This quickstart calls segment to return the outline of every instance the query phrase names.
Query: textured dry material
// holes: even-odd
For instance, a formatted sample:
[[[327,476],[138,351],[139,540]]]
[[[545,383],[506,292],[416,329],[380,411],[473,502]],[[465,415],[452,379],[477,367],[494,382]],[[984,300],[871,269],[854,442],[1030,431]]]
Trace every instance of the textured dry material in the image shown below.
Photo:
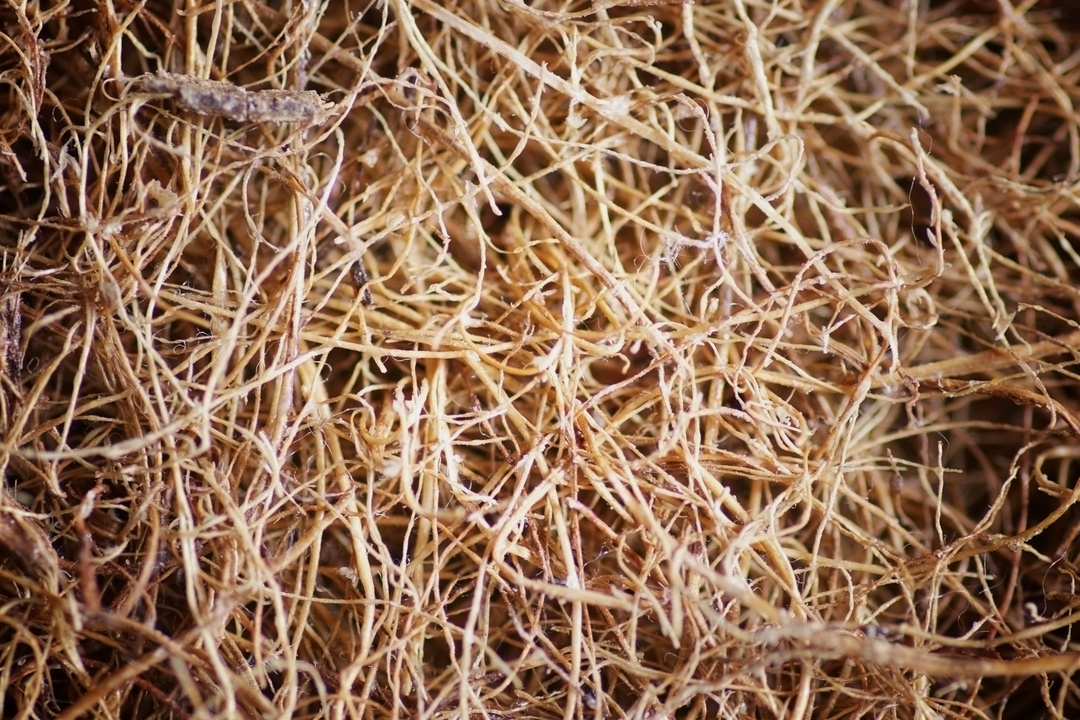
[[[137,91],[171,98],[179,108],[202,115],[220,117],[242,123],[313,123],[327,110],[332,107],[332,103],[324,102],[318,93],[311,91],[297,91],[272,89],[252,91],[227,82],[206,80],[186,75],[160,71],[136,78],[132,84]]]
[[[1065,1],[453,0],[38,3],[29,0],[0,8],[0,716],[6,718],[385,720],[967,720],[1080,717],[1080,481],[1080,25]]]

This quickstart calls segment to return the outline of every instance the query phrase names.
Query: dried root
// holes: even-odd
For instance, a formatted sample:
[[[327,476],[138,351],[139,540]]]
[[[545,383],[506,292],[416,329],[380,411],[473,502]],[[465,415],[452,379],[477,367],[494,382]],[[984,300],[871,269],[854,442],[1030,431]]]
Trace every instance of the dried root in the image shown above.
[[[153,74],[147,74],[134,79],[133,88],[140,92],[171,98],[179,108],[202,115],[219,117],[242,123],[298,123],[313,124],[333,106],[314,91],[298,91],[273,89],[252,91],[227,82],[206,80],[186,75],[160,71]]]

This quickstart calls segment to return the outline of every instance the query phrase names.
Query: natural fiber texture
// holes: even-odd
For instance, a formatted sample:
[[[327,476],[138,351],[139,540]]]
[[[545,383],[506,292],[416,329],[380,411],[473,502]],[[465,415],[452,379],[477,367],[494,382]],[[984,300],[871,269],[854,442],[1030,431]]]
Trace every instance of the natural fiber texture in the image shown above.
[[[0,149],[3,261],[0,348],[3,487],[0,497],[0,692],[3,718],[515,718],[975,718],[1078,717],[1077,649],[1080,416],[1080,27],[1069,2],[731,0],[717,3],[386,0],[380,4],[123,2],[79,3],[11,3],[2,13]]]

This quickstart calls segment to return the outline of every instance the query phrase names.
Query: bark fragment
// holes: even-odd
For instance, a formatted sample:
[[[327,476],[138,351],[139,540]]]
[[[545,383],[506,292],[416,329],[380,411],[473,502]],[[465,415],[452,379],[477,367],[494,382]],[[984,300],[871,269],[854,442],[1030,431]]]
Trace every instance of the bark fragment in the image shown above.
[[[332,105],[316,92],[272,89],[254,91],[226,82],[206,80],[188,75],[160,71],[136,78],[133,87],[138,91],[172,98],[178,107],[202,115],[219,117],[243,123],[253,122],[284,123],[315,123]]]

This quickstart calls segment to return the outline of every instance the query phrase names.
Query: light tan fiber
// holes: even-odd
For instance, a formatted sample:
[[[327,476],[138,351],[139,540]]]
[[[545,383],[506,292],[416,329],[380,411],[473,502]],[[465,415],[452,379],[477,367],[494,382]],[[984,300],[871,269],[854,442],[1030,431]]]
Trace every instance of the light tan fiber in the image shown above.
[[[1080,594],[1080,24],[1065,0],[731,0],[223,1],[8,2],[0,29],[0,718],[36,719],[561,720],[1080,718]]]

